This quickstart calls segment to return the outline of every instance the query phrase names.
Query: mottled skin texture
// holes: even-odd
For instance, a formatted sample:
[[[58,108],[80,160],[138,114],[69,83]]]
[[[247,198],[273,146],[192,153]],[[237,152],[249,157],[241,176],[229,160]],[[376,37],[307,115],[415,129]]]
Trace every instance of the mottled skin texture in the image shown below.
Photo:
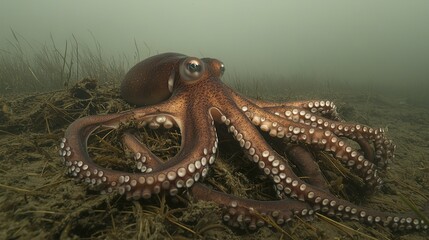
[[[368,189],[373,189],[383,183],[377,174],[377,169],[383,169],[393,157],[394,145],[385,137],[383,129],[374,129],[370,127],[341,121],[337,115],[335,105],[329,101],[270,102],[251,99],[240,95],[220,81],[225,67],[219,60],[207,58],[200,59],[174,53],[166,53],[149,58],[139,63],[128,72],[121,86],[121,95],[130,103],[145,106],[117,114],[81,118],[71,124],[60,144],[60,153],[70,175],[107,192],[117,192],[133,199],[148,198],[163,191],[173,196],[186,189],[198,200],[213,201],[224,206],[224,220],[233,226],[254,229],[265,224],[264,218],[271,217],[280,225],[295,215],[306,217],[317,211],[330,217],[359,220],[370,224],[379,223],[394,229],[427,229],[427,223],[415,217],[377,211],[357,206],[331,194],[316,162],[307,148],[326,151],[341,161],[348,168],[363,179]],[[279,197],[279,201],[261,201],[245,199],[213,190],[198,182],[207,175],[209,167],[215,160],[218,144],[217,132],[215,123],[225,126],[242,148],[249,160],[258,165],[262,172],[271,178]],[[87,139],[96,128],[115,128],[134,121],[138,127],[163,128],[179,127],[182,135],[181,148],[177,155],[165,162],[152,153],[129,131],[124,133],[123,144],[134,153],[138,172],[124,172],[101,167],[92,161],[87,150]],[[281,139],[287,154],[283,156],[276,152],[261,135],[261,131],[276,139]],[[303,180],[297,176],[287,162],[292,161],[307,178]],[[361,149],[354,149],[350,144],[350,140],[357,142]]]

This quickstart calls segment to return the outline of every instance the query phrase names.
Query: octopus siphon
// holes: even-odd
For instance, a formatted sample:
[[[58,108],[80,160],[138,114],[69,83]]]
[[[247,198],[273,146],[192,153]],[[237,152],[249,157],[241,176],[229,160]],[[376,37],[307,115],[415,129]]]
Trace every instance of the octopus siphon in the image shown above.
[[[341,120],[332,101],[320,100],[285,102],[269,102],[246,97],[233,90],[220,80],[226,68],[218,59],[190,57],[175,53],[164,53],[146,59],[131,68],[121,83],[120,94],[126,101],[140,107],[127,111],[113,114],[89,116],[75,120],[66,130],[65,137],[61,139],[59,153],[69,175],[99,189],[104,193],[116,193],[124,195],[129,199],[146,199],[161,193],[173,196],[186,191],[196,200],[212,201],[224,207],[223,220],[230,225],[253,230],[268,223],[263,218],[268,217],[278,224],[283,224],[295,216],[306,217],[319,213],[334,218],[357,220],[369,224],[379,224],[395,230],[428,230],[428,223],[417,216],[385,212],[359,206],[334,195],[330,191],[311,150],[321,150],[331,155],[364,181],[365,189],[375,190],[383,183],[377,171],[383,170],[394,157],[395,145],[387,138],[383,129],[376,129],[365,125],[346,122]],[[271,181],[279,200],[263,201],[243,198],[218,191],[201,182],[208,174],[211,165],[215,162],[218,151],[218,131],[226,130],[238,143],[247,158]],[[180,151],[166,162],[156,155],[130,131],[124,131],[122,139],[123,145],[133,152],[136,169],[128,171],[120,171],[98,165],[90,157],[87,146],[89,136],[97,129],[116,129],[133,122],[135,128],[179,128],[181,135]],[[286,154],[281,154],[268,142],[267,138],[275,139],[284,145]],[[292,164],[306,177],[300,179]]]

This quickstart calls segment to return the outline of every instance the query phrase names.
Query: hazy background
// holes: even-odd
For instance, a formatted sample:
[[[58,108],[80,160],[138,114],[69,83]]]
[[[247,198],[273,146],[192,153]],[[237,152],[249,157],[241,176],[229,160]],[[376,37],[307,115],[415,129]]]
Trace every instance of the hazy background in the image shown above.
[[[192,0],[134,1],[92,0],[67,0],[7,1],[3,0],[0,4],[0,49],[8,49],[12,38],[11,29],[25,38],[30,44],[42,45],[50,41],[51,33],[59,48],[63,48],[65,41],[74,35],[79,41],[91,47],[95,38],[101,45],[104,55],[129,55],[132,62],[138,60],[135,55],[135,41],[139,47],[142,59],[147,56],[162,52],[172,51],[200,57],[214,57],[222,60],[226,65],[228,73],[239,77],[243,81],[247,79],[258,80],[262,84],[268,83],[270,79],[280,79],[293,77],[310,78],[333,81],[361,83],[380,86],[392,84],[426,94],[429,80],[429,0],[351,1],[266,1],[242,0],[228,1],[224,0],[210,1]]]

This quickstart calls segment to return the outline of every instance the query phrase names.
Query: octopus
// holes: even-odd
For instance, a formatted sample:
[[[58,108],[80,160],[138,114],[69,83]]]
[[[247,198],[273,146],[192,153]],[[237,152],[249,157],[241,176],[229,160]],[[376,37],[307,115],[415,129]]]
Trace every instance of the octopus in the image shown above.
[[[371,224],[379,224],[395,230],[427,230],[429,225],[423,219],[412,214],[391,213],[363,207],[338,197],[330,192],[312,150],[326,151],[364,182],[365,189],[376,190],[382,183],[378,170],[383,170],[394,157],[395,145],[387,138],[384,130],[344,121],[339,117],[334,102],[326,100],[317,100],[282,102],[274,102],[252,99],[239,94],[221,81],[226,66],[218,59],[189,57],[178,53],[165,53],[145,59],[130,69],[121,84],[120,93],[126,101],[140,107],[119,113],[89,116],[75,120],[66,130],[65,137],[61,139],[59,153],[69,175],[105,193],[123,194],[128,199],[147,199],[157,194],[177,195],[187,191],[195,200],[212,201],[223,207],[223,221],[232,226],[253,230],[266,224],[268,218],[280,225],[290,221],[294,216],[307,217],[320,213],[330,218],[349,219]],[[235,139],[249,161],[253,162],[272,183],[278,199],[265,201],[239,197],[216,190],[202,183],[217,158],[219,137],[218,131],[222,131]],[[175,127],[180,129],[180,149],[176,155],[165,161],[156,155],[130,131],[124,131],[121,144],[132,152],[136,165],[135,169],[128,171],[115,170],[98,165],[88,154],[88,137],[98,129],[117,129],[132,123],[134,128],[169,129]],[[286,151],[281,154],[266,138],[279,141]],[[301,174],[302,178],[297,173],[297,168]]]

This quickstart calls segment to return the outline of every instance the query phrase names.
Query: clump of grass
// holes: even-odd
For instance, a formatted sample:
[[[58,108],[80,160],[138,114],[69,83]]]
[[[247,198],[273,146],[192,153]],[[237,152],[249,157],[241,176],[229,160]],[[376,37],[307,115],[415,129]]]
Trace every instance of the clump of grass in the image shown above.
[[[98,79],[101,83],[116,84],[121,80],[130,65],[128,58],[124,55],[116,57],[112,56],[108,58],[104,57],[103,50],[100,43],[93,36],[93,44],[95,47],[80,43],[74,35],[60,44],[55,40],[53,35],[50,36],[50,40],[43,44],[32,44],[23,36],[11,29],[12,39],[8,41],[8,46],[4,49],[0,49],[0,93],[7,93],[26,92],[56,90],[66,87],[67,88],[83,78],[93,78]]]

